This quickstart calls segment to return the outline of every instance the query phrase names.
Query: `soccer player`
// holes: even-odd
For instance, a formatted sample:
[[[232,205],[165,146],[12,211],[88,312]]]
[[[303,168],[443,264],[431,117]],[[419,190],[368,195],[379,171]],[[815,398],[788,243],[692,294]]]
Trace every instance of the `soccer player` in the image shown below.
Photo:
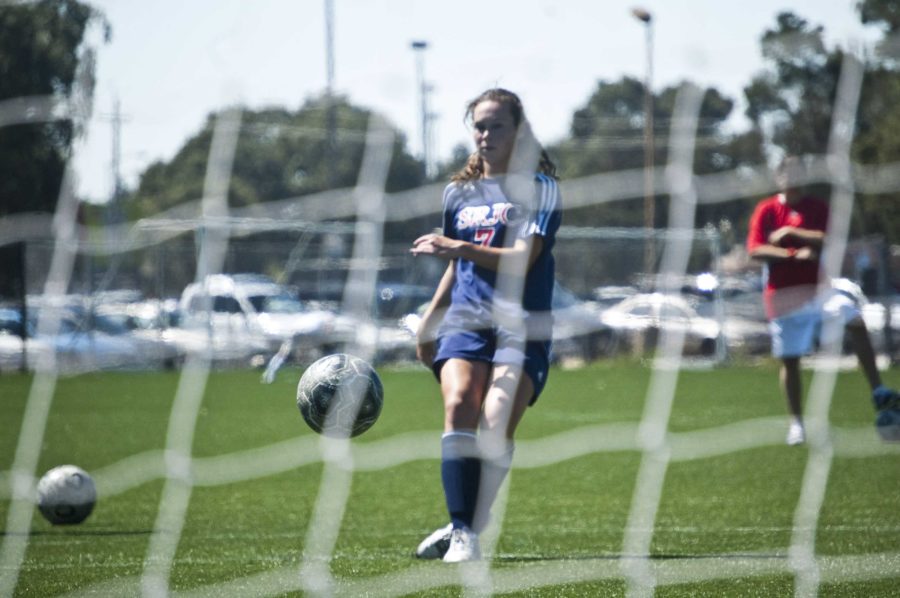
[[[824,200],[808,195],[798,182],[804,176],[804,165],[801,158],[787,155],[776,170],[776,182],[781,192],[758,202],[750,221],[747,244],[750,257],[764,262],[766,279],[763,298],[772,338],[772,354],[781,360],[780,383],[786,399],[790,420],[786,442],[790,445],[804,444],[805,440],[801,401],[800,357],[811,352],[817,335],[825,342],[832,340],[845,329],[850,337],[861,368],[872,391],[872,398],[879,415],[894,415],[885,412],[900,409],[900,395],[882,384],[868,332],[853,298],[832,289],[820,287],[820,258],[828,222],[828,205]],[[892,432],[879,426],[882,436]]]
[[[432,369],[440,383],[444,406],[441,477],[451,523],[428,536],[415,551],[418,558],[443,559],[446,563],[480,559],[478,535],[487,524],[490,507],[512,463],[514,432],[527,407],[535,402],[546,384],[549,362],[554,259],[551,252],[562,216],[554,165],[533,135],[518,95],[497,87],[484,92],[468,104],[465,117],[471,124],[476,150],[443,191],[443,231],[417,237],[411,250],[414,255],[434,255],[449,262],[417,331],[417,356]]]

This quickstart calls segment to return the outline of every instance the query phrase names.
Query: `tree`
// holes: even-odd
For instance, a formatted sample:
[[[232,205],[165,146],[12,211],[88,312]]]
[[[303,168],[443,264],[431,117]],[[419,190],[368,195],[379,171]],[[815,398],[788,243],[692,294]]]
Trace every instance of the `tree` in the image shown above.
[[[464,167],[472,151],[469,147],[463,144],[456,144],[451,152],[451,157],[445,162],[438,165],[437,172],[434,178],[437,181],[447,181],[455,173]]]
[[[858,117],[858,131],[853,148],[853,157],[857,162],[868,165],[888,165],[900,162],[900,5],[894,0],[863,0],[857,4],[862,23],[882,28],[884,36],[877,46],[878,54],[869,62],[863,85],[862,100]],[[865,195],[858,197],[857,220],[859,230],[866,232],[878,232],[893,243],[900,239],[900,193],[896,192],[882,195]]]
[[[351,188],[355,186],[361,169],[371,111],[353,105],[344,97],[330,98],[324,97],[309,98],[299,110],[293,111],[281,108],[243,111],[228,191],[228,203],[231,208],[247,207],[271,201],[303,197],[333,188]],[[204,181],[217,113],[209,115],[201,130],[186,141],[171,161],[152,164],[141,176],[138,188],[124,198],[124,205],[131,220],[152,216],[175,206],[202,198]],[[395,137],[385,191],[392,192],[419,187],[424,181],[424,165],[407,153],[405,136],[398,132]],[[238,257],[243,261],[234,267],[261,272],[279,272],[296,238],[296,233],[268,233],[265,243],[287,245],[288,249],[267,251],[251,257],[249,250]],[[407,242],[428,228],[418,218],[405,222],[388,222],[385,229],[385,240],[402,239]],[[194,268],[189,259],[167,265],[168,278],[190,281]],[[185,236],[165,249],[193,257],[195,249],[193,236]],[[333,147],[329,147],[328,110],[334,109],[336,128]],[[152,270],[151,264],[145,264],[145,270]]]
[[[604,172],[610,172],[643,167],[643,108],[644,86],[639,80],[624,76],[619,82],[599,81],[596,89],[584,106],[573,114],[569,138],[553,149],[559,157],[562,177],[571,178]],[[658,106],[654,111],[654,116],[660,116]]]
[[[832,112],[843,56],[840,50],[826,48],[823,38],[824,29],[820,26],[813,26],[806,20],[792,13],[786,12],[776,16],[776,28],[765,31],[761,37],[762,55],[770,66],[767,70],[756,76],[744,90],[748,103],[747,115],[756,127],[769,133],[769,141],[775,146],[790,154],[823,153],[827,150]]]
[[[326,124],[327,106],[325,97],[309,99],[298,111],[292,112],[282,108],[244,111],[229,187],[229,205],[238,207],[311,194],[328,189],[351,187],[357,183],[371,111],[351,105],[345,98],[336,98],[336,149],[332,152],[326,151],[329,142]],[[132,216],[138,218],[152,215],[179,204],[202,197],[204,177],[217,113],[211,114],[199,133],[188,139],[172,160],[153,164],[142,174],[138,188],[127,200]],[[423,183],[424,168],[405,149],[405,138],[398,133],[394,142],[393,155],[387,181],[387,191],[394,191],[412,188]]]
[[[548,149],[559,160],[561,178],[566,179],[644,167],[644,83],[630,76],[615,82],[600,81],[585,105],[574,113],[570,129],[570,138]],[[694,169],[697,175],[732,170],[744,165],[757,165],[763,157],[760,136],[750,133],[734,134],[725,131],[725,124],[733,110],[734,102],[712,87],[704,90],[699,114]],[[642,204],[636,200],[590,207],[580,211],[573,219],[599,226],[643,226]],[[668,159],[668,141],[672,117],[679,88],[674,85],[654,94],[654,164],[663,167]],[[696,220],[699,226],[725,218],[732,206],[700,206]],[[657,226],[663,226],[667,217],[667,204],[657,197]]]
[[[900,64],[900,16],[900,4],[895,0],[860,0],[857,4],[857,9],[863,24],[881,27],[885,34],[884,38],[878,43],[879,57],[895,69]]]
[[[93,68],[81,49],[86,31],[93,19],[102,19],[102,14],[88,5],[75,0],[42,0],[37,2],[0,4],[0,97],[0,101],[29,96],[54,96],[62,100],[72,96],[79,67]],[[0,215],[28,211],[54,211],[65,166],[78,125],[71,120],[57,120],[49,123],[21,124],[4,127],[0,133]]]
[[[862,93],[863,101],[859,107],[857,132],[852,148],[852,157],[855,162],[869,166],[897,164],[900,160],[900,74],[896,70],[877,68],[869,71],[864,79]],[[900,237],[900,193],[894,192],[881,195],[858,195],[855,203],[853,231],[857,235],[878,234],[895,243]]]
[[[827,48],[823,39],[823,29],[792,13],[781,13],[776,18],[776,28],[766,30],[761,38],[763,55],[767,62],[767,69],[756,76],[744,90],[748,103],[747,115],[757,130],[766,132],[771,145],[786,154],[824,154],[827,150],[838,83],[845,54],[840,48]],[[900,160],[900,75],[896,69],[897,61],[883,56],[886,45],[883,41],[879,46],[882,55],[866,58],[851,155],[854,161],[867,165],[890,164]],[[877,234],[895,240],[900,234],[900,193],[873,197],[860,196],[855,203],[851,232],[854,236]],[[882,0],[866,0],[858,4],[863,22],[883,26],[887,37],[898,27],[898,4]],[[828,188],[818,189],[827,195]]]

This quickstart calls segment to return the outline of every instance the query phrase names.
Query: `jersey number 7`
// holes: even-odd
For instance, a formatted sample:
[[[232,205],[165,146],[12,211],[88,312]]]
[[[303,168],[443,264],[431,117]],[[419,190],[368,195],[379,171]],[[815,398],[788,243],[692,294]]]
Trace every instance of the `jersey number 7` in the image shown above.
[[[482,246],[490,246],[496,232],[494,228],[484,227],[486,228],[480,228],[476,230],[473,236],[473,239]]]

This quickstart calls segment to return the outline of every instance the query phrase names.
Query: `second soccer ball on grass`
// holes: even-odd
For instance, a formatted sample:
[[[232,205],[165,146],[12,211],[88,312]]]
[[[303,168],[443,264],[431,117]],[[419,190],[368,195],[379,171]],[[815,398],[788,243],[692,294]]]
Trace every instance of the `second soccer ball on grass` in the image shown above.
[[[51,523],[55,525],[78,524],[85,520],[92,512],[96,501],[96,491],[94,481],[88,473],[76,465],[61,465],[50,470],[44,474],[37,484],[37,505],[42,515]]]

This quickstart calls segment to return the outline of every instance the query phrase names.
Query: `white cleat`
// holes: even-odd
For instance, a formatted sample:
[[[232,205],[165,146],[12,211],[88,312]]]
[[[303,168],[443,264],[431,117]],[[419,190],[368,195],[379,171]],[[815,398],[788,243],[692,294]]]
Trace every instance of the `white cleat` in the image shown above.
[[[438,529],[433,532],[420,543],[415,552],[415,556],[420,559],[440,559],[444,557],[450,545],[452,527],[452,523],[446,526]]]
[[[481,556],[478,535],[467,527],[452,529],[449,547],[443,557],[443,561],[449,563],[456,563],[481,560]]]
[[[804,444],[806,440],[805,430],[803,425],[801,423],[793,422],[790,425],[787,435],[786,440],[787,445],[792,446],[796,446]]]

